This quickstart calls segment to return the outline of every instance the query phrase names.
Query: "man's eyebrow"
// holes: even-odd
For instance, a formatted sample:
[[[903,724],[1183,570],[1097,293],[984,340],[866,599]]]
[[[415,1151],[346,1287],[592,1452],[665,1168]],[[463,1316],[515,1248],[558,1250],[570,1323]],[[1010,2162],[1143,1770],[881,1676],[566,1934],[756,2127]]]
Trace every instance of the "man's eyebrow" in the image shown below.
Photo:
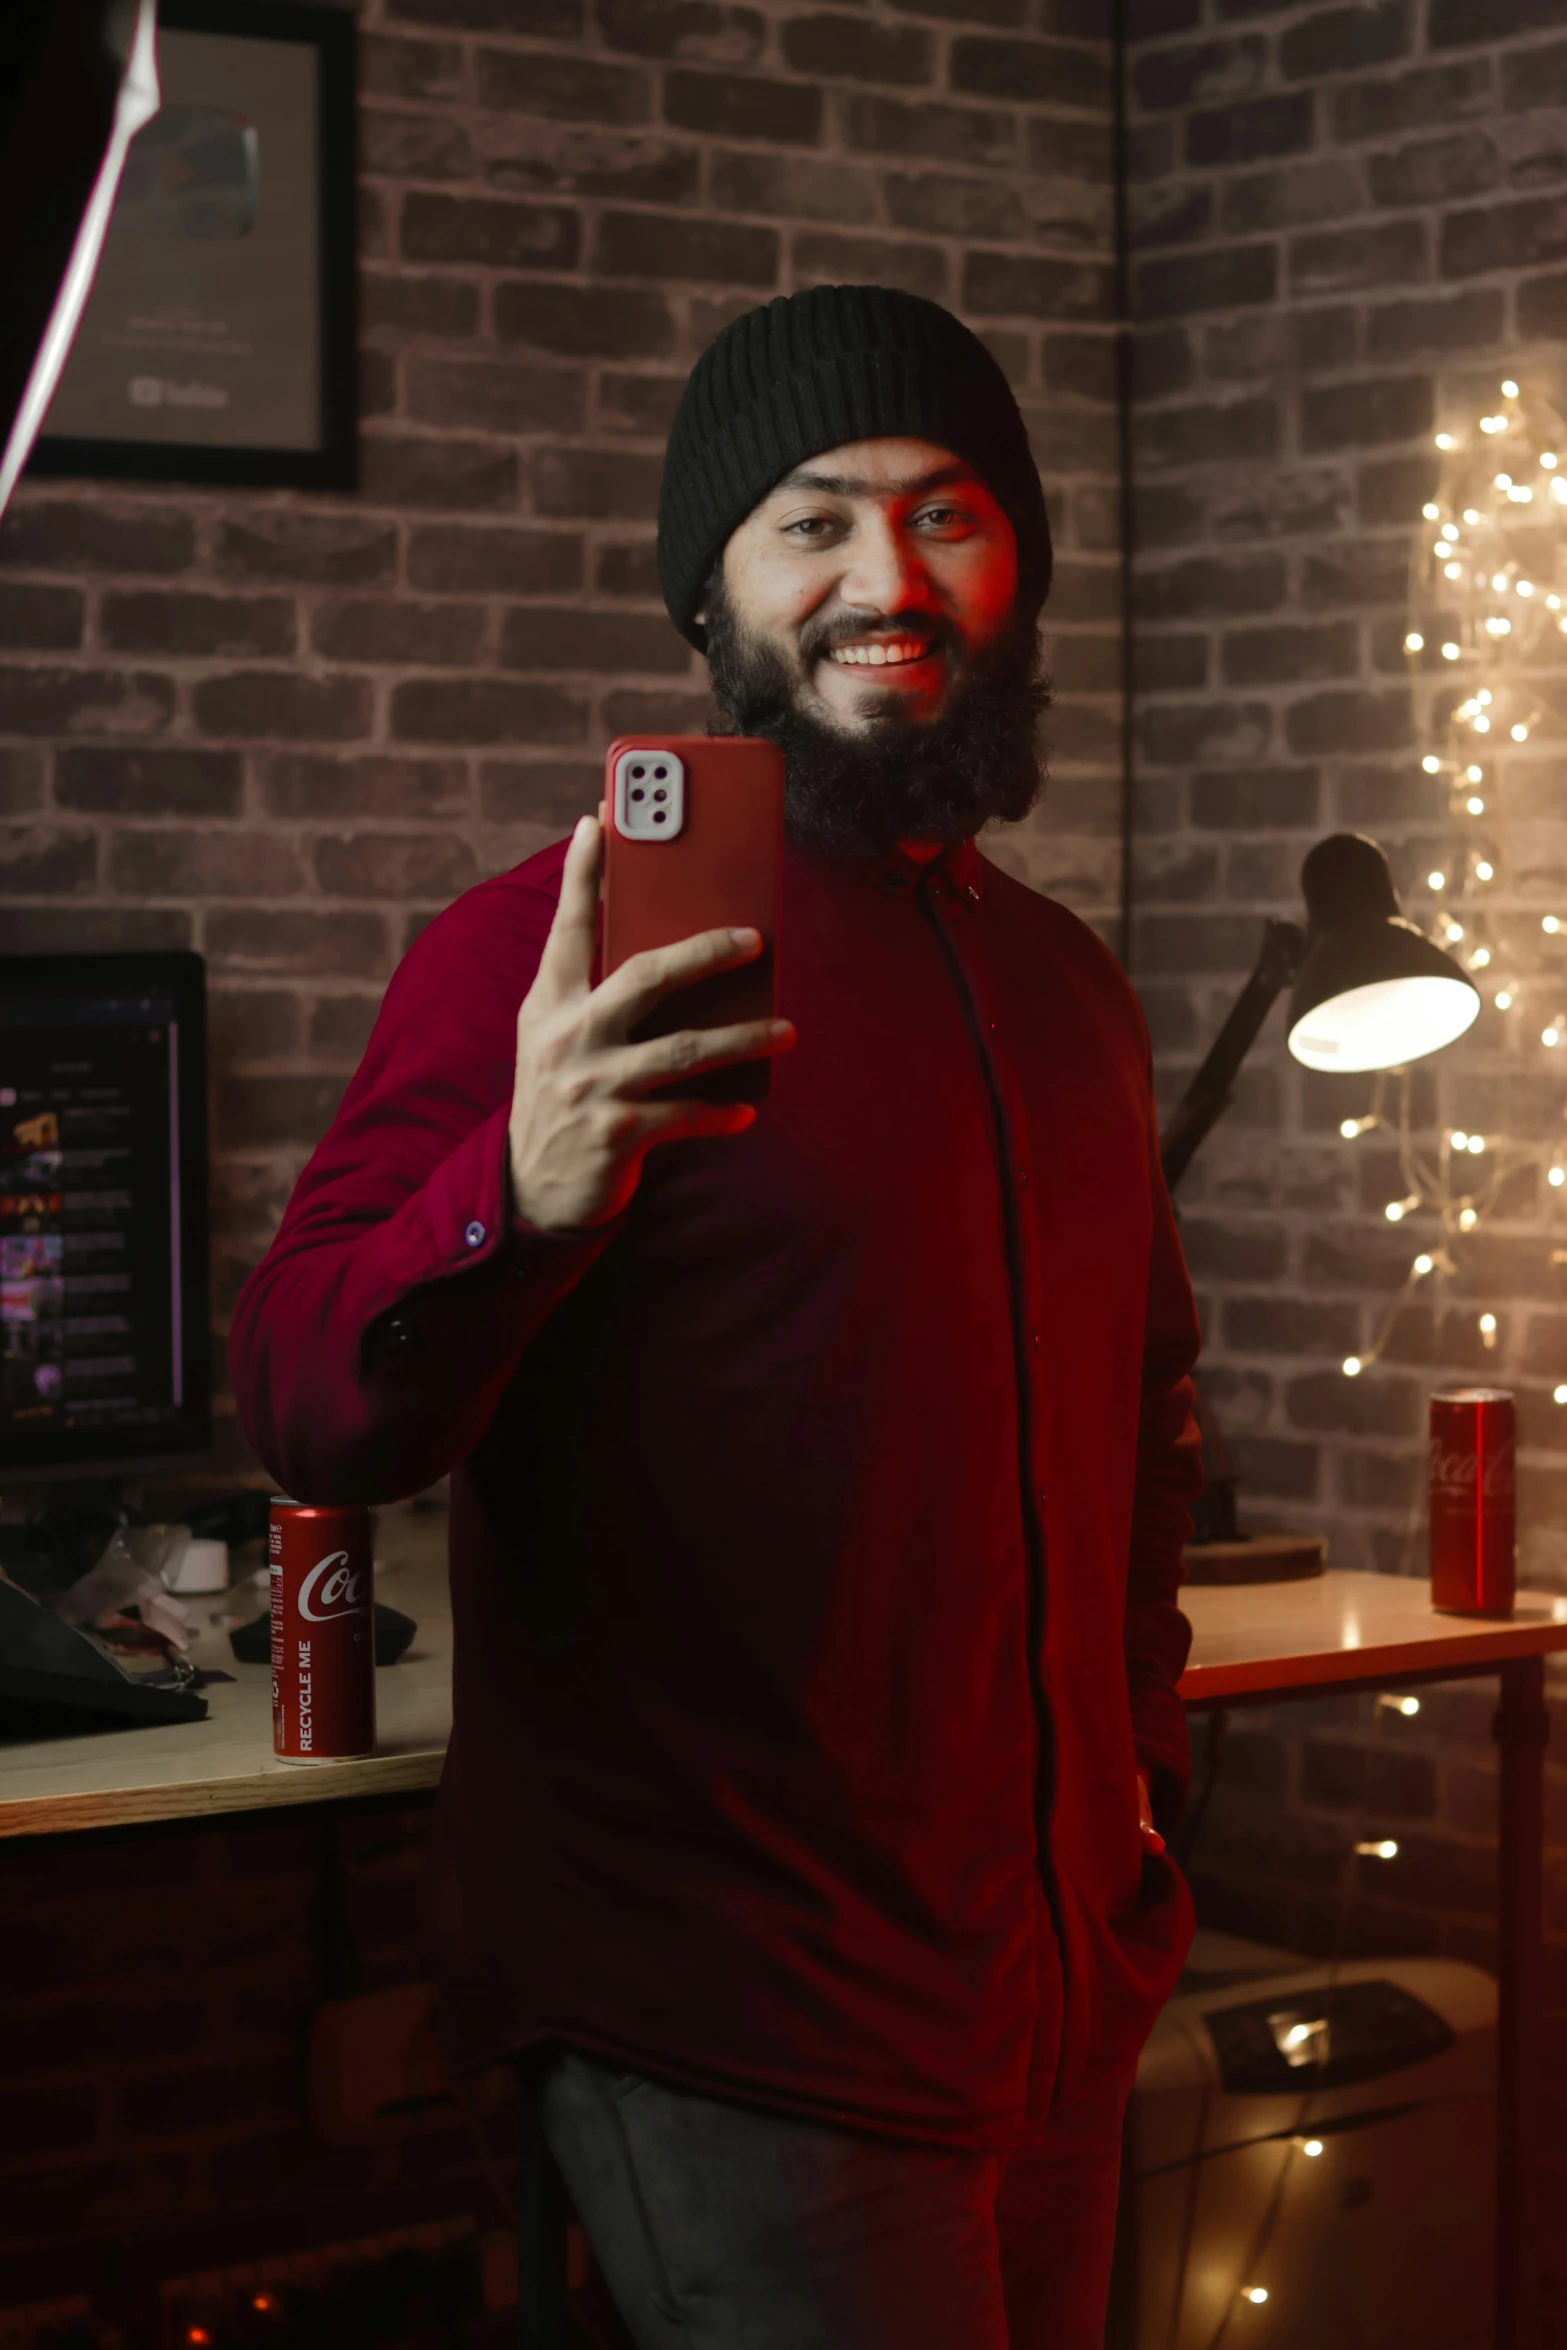
[[[940,488],[976,482],[978,478],[968,466],[955,461],[906,480],[888,483],[876,483],[860,477],[818,472],[803,467],[792,472],[775,485],[774,495],[787,491],[803,490],[843,497],[883,496],[892,497],[918,497]]]

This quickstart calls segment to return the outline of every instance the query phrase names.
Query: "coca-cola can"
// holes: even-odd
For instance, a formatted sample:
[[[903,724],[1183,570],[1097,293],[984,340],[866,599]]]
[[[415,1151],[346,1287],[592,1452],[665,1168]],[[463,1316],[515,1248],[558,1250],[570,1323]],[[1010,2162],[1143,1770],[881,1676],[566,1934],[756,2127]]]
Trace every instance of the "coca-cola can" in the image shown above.
[[[275,1495],[271,1501],[269,1543],[274,1745],[280,1759],[303,1763],[367,1755],[375,1749],[375,1716],[371,1520],[366,1509],[314,1507]]]
[[[1515,1589],[1515,1478],[1516,1432],[1514,1396],[1508,1391],[1473,1388],[1434,1394],[1429,1401],[1430,1455],[1430,1569],[1433,1606],[1442,1611],[1500,1617],[1512,1615]]]

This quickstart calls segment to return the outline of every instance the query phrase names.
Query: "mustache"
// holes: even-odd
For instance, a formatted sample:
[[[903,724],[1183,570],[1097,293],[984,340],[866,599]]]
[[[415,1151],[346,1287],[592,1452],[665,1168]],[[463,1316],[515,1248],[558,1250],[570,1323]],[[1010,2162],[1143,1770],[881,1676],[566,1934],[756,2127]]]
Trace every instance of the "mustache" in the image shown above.
[[[948,652],[962,650],[957,629],[945,615],[922,610],[885,614],[843,611],[826,618],[811,620],[801,625],[797,645],[802,662],[807,665],[830,654],[834,649],[870,634],[897,635],[920,641],[930,650]]]

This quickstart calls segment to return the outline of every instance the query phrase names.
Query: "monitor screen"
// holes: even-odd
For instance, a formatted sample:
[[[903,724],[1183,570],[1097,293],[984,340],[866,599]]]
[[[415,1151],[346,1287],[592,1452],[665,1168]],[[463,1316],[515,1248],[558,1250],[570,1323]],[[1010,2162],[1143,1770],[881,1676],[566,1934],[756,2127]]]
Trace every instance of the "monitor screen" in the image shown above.
[[[209,1443],[204,964],[195,953],[0,957],[0,1476],[16,1480],[190,1463]]]

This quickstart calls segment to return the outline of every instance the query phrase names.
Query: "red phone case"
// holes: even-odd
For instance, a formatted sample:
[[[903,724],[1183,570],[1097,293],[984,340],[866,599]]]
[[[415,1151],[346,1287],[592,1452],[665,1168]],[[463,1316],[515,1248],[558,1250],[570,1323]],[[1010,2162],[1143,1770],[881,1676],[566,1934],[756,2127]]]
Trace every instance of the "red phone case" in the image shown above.
[[[666,737],[637,735],[616,739],[605,756],[606,825],[602,968],[606,977],[637,952],[668,945],[714,927],[754,927],[763,935],[763,953],[752,962],[680,989],[664,1000],[633,1032],[638,1038],[772,1017],[777,1011],[778,942],[783,830],[783,756],[771,742],[739,737]],[[628,751],[671,752],[683,761],[686,779],[684,824],[670,841],[629,839],[616,826],[614,778],[618,757]],[[759,1060],[675,1082],[676,1091],[713,1100],[760,1102],[770,1089],[771,1061]]]

